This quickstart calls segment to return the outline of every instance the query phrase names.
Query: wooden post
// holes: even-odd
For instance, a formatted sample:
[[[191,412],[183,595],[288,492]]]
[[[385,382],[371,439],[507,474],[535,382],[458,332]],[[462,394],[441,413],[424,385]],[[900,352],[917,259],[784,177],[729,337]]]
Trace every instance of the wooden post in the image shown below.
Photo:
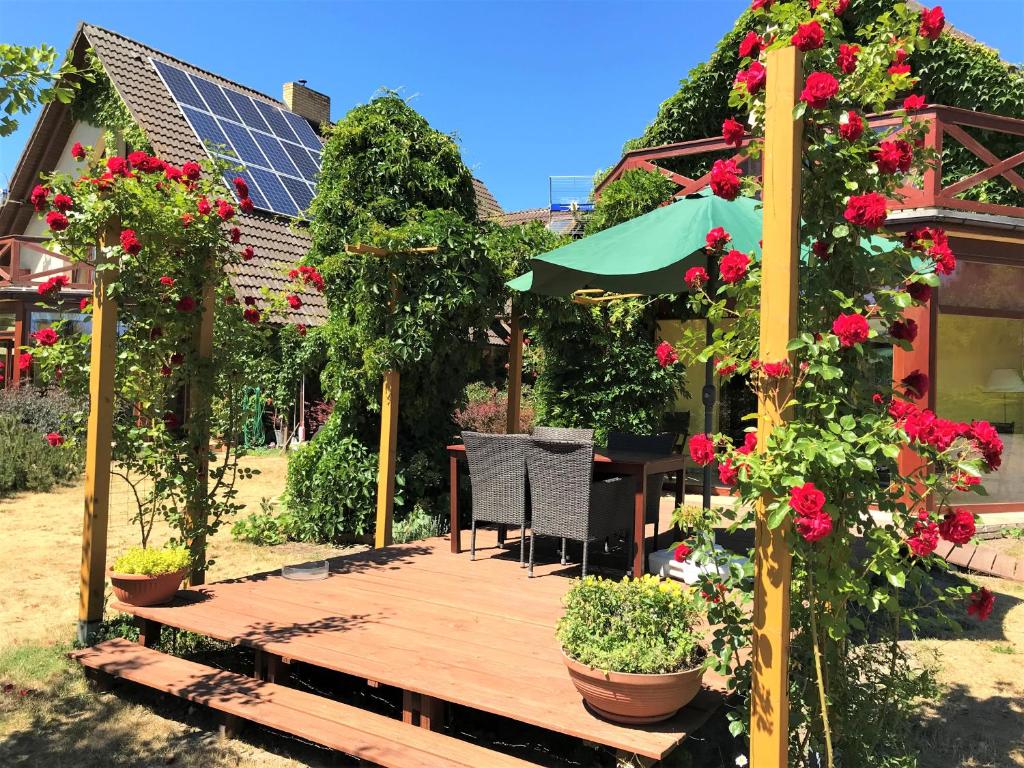
[[[12,383],[15,388],[19,386],[21,381],[21,372],[18,363],[21,347],[27,343],[27,331],[29,324],[29,313],[24,302],[19,301],[14,308],[14,329],[12,353],[12,370],[11,375]]]
[[[803,124],[792,115],[802,84],[802,58],[795,48],[789,47],[768,52],[763,179],[764,212],[761,302],[760,359],[774,361],[788,357],[787,344],[797,333],[801,143]],[[781,768],[788,764],[788,666],[789,662],[791,554],[786,543],[787,525],[769,531],[765,515],[766,498],[758,501],[755,540],[755,589],[753,623],[753,671],[751,705],[751,765],[755,768]],[[777,399],[763,388],[759,395],[758,449],[764,451],[769,433],[786,419],[778,407],[788,400],[788,391],[779,391]]]
[[[523,353],[523,337],[522,320],[513,303],[511,310],[510,331],[508,342],[507,416],[506,425],[506,433],[511,434],[520,432],[521,397]]]
[[[78,625],[78,639],[84,645],[91,644],[103,617],[112,448],[112,423],[113,419],[118,307],[115,300],[107,296],[107,286],[114,280],[112,270],[97,269],[94,276],[89,390],[90,394],[85,471],[85,489]],[[102,263],[105,258],[103,251],[104,245],[118,242],[119,226],[112,221],[99,245],[97,263]]]
[[[933,288],[932,298],[924,305],[907,307],[903,313],[904,319],[914,320],[920,329],[911,350],[907,351],[898,346],[893,346],[893,380],[895,386],[906,376],[917,370],[927,374],[931,383],[928,391],[921,397],[913,400],[918,407],[935,410],[936,372],[937,306],[937,288]],[[901,479],[911,477],[927,463],[918,452],[908,446],[903,446],[898,458],[898,468]],[[919,477],[913,484],[913,490],[921,495],[926,490]],[[905,503],[912,503],[911,487],[907,485],[907,492],[904,498]],[[926,503],[930,509],[934,504],[934,495],[929,495]]]
[[[189,543],[193,565],[188,581],[189,587],[205,584],[206,542],[205,527],[207,523],[208,513],[210,424],[212,403],[212,368],[213,341],[216,301],[216,285],[208,279],[204,285],[201,306],[201,314],[196,326],[193,347],[196,358],[196,373],[190,385],[187,425],[193,452],[197,465],[197,483],[194,495],[187,501],[187,512],[190,530],[200,532],[189,537]]]
[[[382,391],[377,503],[375,542],[377,548],[388,546],[393,542],[392,527],[394,500],[400,377],[398,371],[392,369],[385,372]]]

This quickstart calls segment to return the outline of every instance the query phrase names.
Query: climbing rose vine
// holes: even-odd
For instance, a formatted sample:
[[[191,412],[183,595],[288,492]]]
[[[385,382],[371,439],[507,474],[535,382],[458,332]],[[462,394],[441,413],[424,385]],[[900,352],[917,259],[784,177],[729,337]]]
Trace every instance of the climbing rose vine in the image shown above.
[[[922,144],[927,125],[912,116],[925,102],[916,93],[915,54],[939,36],[945,23],[941,8],[918,10],[900,2],[857,31],[844,25],[847,0],[755,0],[751,7],[761,25],[740,43],[741,64],[729,100],[736,113],[722,128],[727,141],[750,140],[740,153],[756,159],[763,150],[766,51],[792,44],[804,52],[804,82],[794,116],[804,121],[798,335],[789,342],[790,360],[758,359],[761,271],[758,256],[734,250],[719,256],[720,286],[709,294],[707,275],[687,274],[692,310],[715,323],[711,346],[695,338],[672,352],[684,363],[714,359],[721,377],[741,375],[779,408],[789,407],[789,421],[759,441],[753,427],[740,447],[722,435],[697,435],[691,440],[690,455],[701,466],[718,461],[720,478],[735,482],[740,498],[734,525],[752,527],[756,502],[764,498],[766,525],[784,530],[793,554],[790,679],[790,764],[797,766],[907,766],[915,764],[903,737],[914,700],[931,692],[928,674],[912,663],[898,642],[931,624],[989,617],[994,597],[953,578],[936,579],[948,566],[935,553],[940,542],[962,547],[974,534],[974,515],[947,502],[953,490],[982,492],[983,478],[1000,465],[1002,443],[990,423],[952,423],[924,407],[932,388],[925,371],[914,371],[890,387],[871,383],[891,379],[890,347],[911,350],[919,328],[905,312],[928,302],[940,276],[952,273],[957,261],[941,228],[920,228],[899,236],[884,229],[889,208],[906,182],[917,183],[937,159]],[[734,565],[729,579],[707,577],[702,586],[715,630],[713,666],[728,677],[742,704],[732,713],[731,731],[739,736],[748,726],[751,570]],[[728,200],[759,189],[758,181],[732,159],[716,161],[709,176],[712,193]],[[879,131],[867,130],[866,115],[890,109],[896,122]],[[708,233],[708,249],[722,253],[730,235],[717,229]]]

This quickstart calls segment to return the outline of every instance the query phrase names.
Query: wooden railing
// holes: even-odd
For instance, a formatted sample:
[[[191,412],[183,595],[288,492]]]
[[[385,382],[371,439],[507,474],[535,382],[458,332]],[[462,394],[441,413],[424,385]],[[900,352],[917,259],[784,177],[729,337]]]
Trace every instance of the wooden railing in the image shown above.
[[[919,186],[907,185],[899,191],[903,199],[893,201],[890,208],[894,210],[917,208],[939,208],[1024,218],[1024,207],[962,199],[961,195],[990,179],[1000,177],[1024,194],[1024,177],[1014,169],[1024,164],[1024,150],[1001,159],[965,129],[976,129],[1011,137],[1024,137],[1024,120],[944,106],[930,106],[914,113],[914,120],[929,122],[924,145],[935,151],[941,159],[944,141],[956,141],[984,166],[980,171],[944,184],[941,161],[935,169],[926,172]],[[760,169],[737,154],[736,148],[727,146],[721,137],[709,138],[635,150],[626,153],[596,189],[597,196],[607,184],[631,168],[643,168],[650,171],[659,171],[677,184],[676,197],[696,192],[709,184],[710,173],[692,179],[659,166],[667,160],[704,154],[729,152],[748,174],[760,174]],[[883,113],[869,118],[869,125],[876,130],[900,124],[902,120],[891,113]],[[1018,143],[1024,148],[1024,140]]]
[[[46,278],[62,274],[67,276],[69,280],[67,288],[87,290],[92,289],[93,271],[92,266],[74,262],[61,254],[45,249],[37,239],[21,236],[9,236],[0,238],[0,287],[33,287],[44,282]],[[29,260],[24,257],[30,252],[60,262],[61,266],[44,270],[29,268]]]

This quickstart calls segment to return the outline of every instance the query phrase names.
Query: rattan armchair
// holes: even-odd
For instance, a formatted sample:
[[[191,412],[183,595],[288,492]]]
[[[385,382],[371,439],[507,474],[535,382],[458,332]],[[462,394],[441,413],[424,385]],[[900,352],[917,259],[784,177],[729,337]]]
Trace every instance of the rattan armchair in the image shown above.
[[[533,437],[537,439],[546,440],[570,441],[583,442],[593,442],[594,429],[541,426],[535,426],[533,432]]]
[[[535,540],[538,535],[579,541],[583,544],[582,575],[586,577],[589,542],[606,538],[619,531],[626,530],[630,544],[626,551],[632,556],[632,512],[633,482],[627,477],[613,477],[596,482],[592,481],[593,443],[539,439],[535,437],[525,450],[531,501],[531,528],[529,566],[529,577],[533,575]]]
[[[475,560],[476,544],[476,529],[478,521],[520,527],[520,566],[524,564],[525,543],[527,522],[526,493],[526,451],[530,441],[529,436],[520,434],[492,434],[464,431],[462,437],[465,446],[471,484],[472,497],[471,559]]]
[[[674,433],[668,432],[651,435],[640,435],[624,432],[610,432],[608,436],[608,449],[612,454],[616,451],[666,456],[671,454],[677,438]],[[657,539],[659,534],[661,494],[666,474],[661,473],[649,476],[646,500],[645,523],[654,523],[654,547],[657,548]]]

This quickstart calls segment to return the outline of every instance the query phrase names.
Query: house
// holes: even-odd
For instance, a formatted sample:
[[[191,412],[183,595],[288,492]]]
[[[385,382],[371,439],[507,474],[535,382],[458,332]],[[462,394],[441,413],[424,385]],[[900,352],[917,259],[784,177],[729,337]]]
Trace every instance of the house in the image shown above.
[[[267,185],[265,192],[253,197],[257,210],[238,214],[234,222],[242,231],[242,242],[254,246],[256,257],[230,268],[229,280],[238,295],[259,296],[263,287],[276,292],[288,286],[287,273],[307,251],[311,242],[303,227],[292,215],[308,205],[319,163],[319,127],[330,122],[330,99],[300,82],[284,83],[281,101],[204,70],[117,33],[89,24],[79,25],[68,55],[81,68],[87,65],[87,50],[91,49],[131,115],[158,157],[176,165],[207,156],[200,134],[230,137],[231,146],[244,161],[248,150],[268,159],[269,170],[256,169],[246,160],[247,172],[259,177],[249,187]],[[39,301],[38,284],[54,274],[67,274],[71,283],[62,293],[66,307],[77,307],[80,298],[91,291],[92,274],[86,266],[73,267],[64,257],[45,249],[46,229],[27,200],[41,173],[75,170],[69,150],[75,142],[94,146],[102,134],[99,127],[74,118],[71,107],[55,101],[45,107],[29,139],[13,175],[8,198],[0,212],[0,372],[8,385],[17,384],[20,374],[13,360],[17,349],[27,343],[30,334],[55,319],[59,308]],[[293,318],[307,325],[321,325],[329,315],[323,296],[309,292]],[[502,216],[501,207],[483,183],[474,179],[480,218]],[[274,174],[280,163],[288,163],[291,172]],[[182,102],[182,88],[194,95]],[[275,120],[286,123],[279,132]],[[231,114],[228,125],[220,118]]]

